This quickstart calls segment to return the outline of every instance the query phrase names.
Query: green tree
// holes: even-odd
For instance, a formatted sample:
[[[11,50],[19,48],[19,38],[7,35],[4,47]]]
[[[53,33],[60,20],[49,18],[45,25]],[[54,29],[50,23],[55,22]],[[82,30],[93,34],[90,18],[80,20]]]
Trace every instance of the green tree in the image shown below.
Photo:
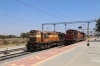
[[[29,36],[29,32],[25,32],[27,33],[21,33],[20,36],[21,37],[24,39],[24,38],[28,38]]]
[[[99,32],[100,32],[100,17],[96,22],[96,31]]]
[[[14,35],[9,35],[6,37],[11,38],[16,38],[18,36]]]
[[[26,37],[26,33],[21,33],[21,35],[20,36],[24,39]]]
[[[30,37],[29,36],[29,32],[26,32],[26,38]]]

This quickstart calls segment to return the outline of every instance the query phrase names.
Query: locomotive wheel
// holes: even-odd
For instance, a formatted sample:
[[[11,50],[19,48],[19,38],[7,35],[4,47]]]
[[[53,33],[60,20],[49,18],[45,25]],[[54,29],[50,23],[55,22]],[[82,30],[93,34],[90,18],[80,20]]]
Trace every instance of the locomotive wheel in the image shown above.
[[[67,41],[65,41],[64,45],[67,46]]]
[[[68,45],[72,44],[70,43],[72,42],[68,41]]]
[[[58,42],[57,45],[60,46],[61,44],[61,42]]]
[[[58,44],[57,42],[58,46],[61,46],[62,42],[58,42]]]
[[[34,51],[38,51],[38,47],[36,47],[35,46]]]
[[[76,42],[73,40],[72,43],[73,44]]]
[[[64,41],[64,45],[67,46],[69,44],[68,41]]]
[[[51,47],[50,46],[48,42],[47,45],[46,49],[47,47],[47,49]]]
[[[46,48],[45,47],[44,45],[41,45],[41,48],[42,50]]]
[[[46,42],[45,47],[46,50],[48,47]]]
[[[32,47],[28,47],[28,50],[32,52],[33,50],[34,52],[34,48]]]
[[[47,46],[47,48],[50,48],[50,43],[48,43]]]
[[[62,40],[61,45],[64,45],[65,41],[63,41]]]
[[[76,40],[74,40],[74,43],[76,43]]]

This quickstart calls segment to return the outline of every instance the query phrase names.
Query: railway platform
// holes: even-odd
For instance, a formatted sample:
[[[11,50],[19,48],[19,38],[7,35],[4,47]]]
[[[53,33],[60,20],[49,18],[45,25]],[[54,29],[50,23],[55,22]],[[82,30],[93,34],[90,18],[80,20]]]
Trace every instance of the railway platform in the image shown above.
[[[91,45],[87,46],[87,41],[84,41],[77,43],[67,46],[62,47],[62,48],[50,50],[48,52],[44,52],[36,55],[34,56],[30,55],[32,56],[25,57],[25,58],[13,61],[2,64],[2,66],[100,66],[100,38],[96,39],[97,40],[93,39],[88,43]]]

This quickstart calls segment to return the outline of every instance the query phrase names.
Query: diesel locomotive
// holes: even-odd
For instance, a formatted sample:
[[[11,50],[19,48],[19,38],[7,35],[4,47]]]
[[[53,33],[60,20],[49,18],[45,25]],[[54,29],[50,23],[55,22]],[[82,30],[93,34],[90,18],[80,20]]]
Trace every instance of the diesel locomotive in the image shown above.
[[[72,44],[77,42],[86,40],[85,34],[86,33],[75,30],[69,29],[71,30],[67,30],[66,33],[65,40],[66,44],[64,45],[68,44]]]
[[[74,42],[82,41],[86,39],[85,37],[85,33],[75,30],[69,29],[71,30],[67,30],[66,33],[58,32],[53,32],[45,31],[31,30],[29,33],[29,39],[26,45],[28,51],[34,51],[41,50],[52,47],[56,46],[65,45],[65,46],[71,44],[76,43]]]
[[[35,30],[31,30],[29,36],[29,41],[28,41],[26,46],[28,51],[35,51],[48,48],[55,46],[58,46],[64,44],[63,42],[65,35],[64,33],[58,32],[51,32],[41,31]]]

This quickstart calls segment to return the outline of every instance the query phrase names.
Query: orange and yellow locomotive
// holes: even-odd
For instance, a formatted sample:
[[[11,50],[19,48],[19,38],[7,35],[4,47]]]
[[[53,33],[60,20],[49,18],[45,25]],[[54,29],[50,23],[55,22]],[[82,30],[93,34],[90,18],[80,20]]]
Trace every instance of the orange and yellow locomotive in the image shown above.
[[[53,46],[56,46],[64,44],[63,43],[63,39],[65,34],[64,33],[56,32],[51,32],[41,31],[35,30],[31,30],[30,33],[29,37],[29,41],[28,41],[26,46],[29,51],[36,51],[40,49],[44,49],[49,48]]]
[[[26,45],[28,51],[35,51],[48,48],[55,46],[66,45],[72,44],[76,42],[81,41],[87,39],[85,37],[85,33],[75,30],[69,29],[71,30],[67,30],[66,33],[65,35],[65,33],[57,32],[49,32],[45,31],[31,30],[29,36],[29,40]]]

